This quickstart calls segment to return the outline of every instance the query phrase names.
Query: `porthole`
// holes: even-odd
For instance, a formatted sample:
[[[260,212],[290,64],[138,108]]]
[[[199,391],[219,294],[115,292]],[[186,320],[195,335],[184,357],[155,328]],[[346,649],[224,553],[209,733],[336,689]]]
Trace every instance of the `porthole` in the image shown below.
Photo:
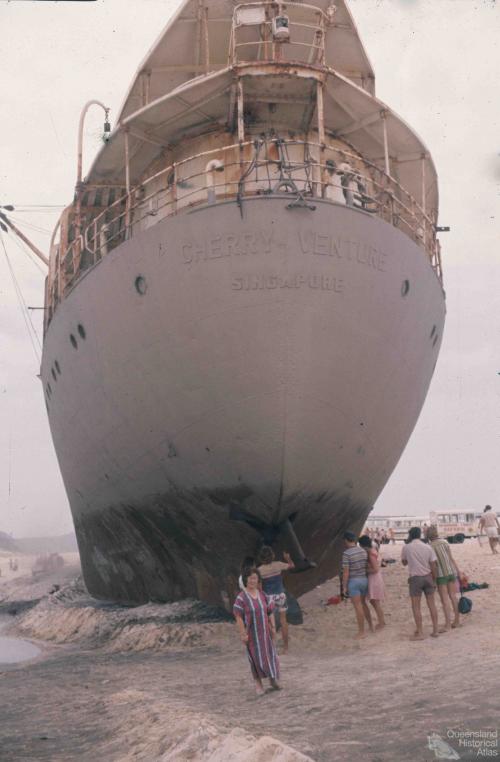
[[[401,289],[401,293],[402,297],[404,297],[408,295],[410,289],[410,285],[409,280],[405,279],[402,283]]]
[[[86,338],[86,332],[84,327],[82,324],[78,324],[77,328],[78,330],[78,332],[81,338],[84,339]]]
[[[56,370],[59,375],[61,374],[61,371],[59,363],[57,360],[55,360],[54,365]]]
[[[77,348],[77,341],[74,335],[72,334],[70,334],[70,341],[72,345],[76,350]]]
[[[430,335],[431,340],[435,335],[436,333],[436,325],[433,325]]]
[[[55,382],[56,380],[57,382],[57,378],[54,368],[51,369],[51,374]]]
[[[135,288],[138,294],[143,295],[146,293],[147,289],[147,284],[145,278],[142,276],[137,276],[135,280]]]

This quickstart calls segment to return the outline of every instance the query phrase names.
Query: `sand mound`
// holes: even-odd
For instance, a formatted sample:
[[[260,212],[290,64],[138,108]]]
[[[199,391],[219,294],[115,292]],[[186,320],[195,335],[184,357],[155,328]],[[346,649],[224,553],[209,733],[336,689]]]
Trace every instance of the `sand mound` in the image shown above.
[[[115,605],[100,603],[89,598],[82,581],[79,577],[67,585],[44,597],[32,608],[19,616],[16,623],[16,630],[25,637],[52,642],[58,644],[79,642],[87,647],[102,648],[110,652],[138,651],[200,646],[214,639],[220,641],[227,629],[219,620],[226,618],[219,611],[198,601],[187,600],[169,604],[148,604],[133,608],[126,608]]]
[[[130,762],[137,760],[161,762],[256,762],[312,762],[310,758],[269,736],[256,737],[239,728],[222,728],[203,715],[190,712],[179,706],[175,707],[171,703],[153,702],[147,693],[130,689],[111,694],[106,701],[106,711],[115,725],[114,738],[120,738],[120,747],[128,750],[120,756],[121,762]],[[118,750],[116,740],[100,748],[100,752],[115,756]]]

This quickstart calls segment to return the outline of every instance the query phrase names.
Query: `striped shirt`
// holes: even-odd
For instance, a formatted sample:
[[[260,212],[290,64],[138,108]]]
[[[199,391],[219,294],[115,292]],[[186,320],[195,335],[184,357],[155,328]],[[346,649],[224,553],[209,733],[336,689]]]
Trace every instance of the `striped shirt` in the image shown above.
[[[450,547],[446,541],[438,539],[431,542],[432,549],[436,555],[438,566],[438,577],[448,577],[453,574],[456,574],[455,568],[451,559],[451,554]]]
[[[342,559],[342,566],[349,569],[349,579],[354,578],[367,577],[367,569],[368,555],[365,549],[358,546],[354,546],[346,549],[343,554]]]
[[[443,539],[436,539],[431,542],[431,546],[435,553],[437,558],[438,573],[438,577],[443,577],[457,574],[451,558],[451,552],[447,541]]]

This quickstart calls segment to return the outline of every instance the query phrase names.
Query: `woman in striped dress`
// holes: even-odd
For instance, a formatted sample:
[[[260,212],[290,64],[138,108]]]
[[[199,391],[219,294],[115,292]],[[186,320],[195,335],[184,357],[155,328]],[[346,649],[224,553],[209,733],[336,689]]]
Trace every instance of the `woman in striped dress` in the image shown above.
[[[274,606],[259,589],[260,576],[256,568],[246,569],[242,576],[244,590],[238,594],[234,604],[233,611],[241,640],[246,646],[252,674],[258,695],[262,695],[264,691],[262,679],[269,678],[272,690],[279,690],[279,661],[274,644],[275,632],[275,626],[273,612]]]
[[[432,525],[428,528],[427,537],[431,546],[435,553],[437,558],[437,586],[443,608],[445,619],[445,629],[455,628],[459,626],[459,615],[458,604],[456,594],[456,581],[460,574],[456,563],[452,555],[451,550],[447,541],[443,539],[439,539],[436,525]],[[453,621],[451,621],[450,608],[453,615]]]

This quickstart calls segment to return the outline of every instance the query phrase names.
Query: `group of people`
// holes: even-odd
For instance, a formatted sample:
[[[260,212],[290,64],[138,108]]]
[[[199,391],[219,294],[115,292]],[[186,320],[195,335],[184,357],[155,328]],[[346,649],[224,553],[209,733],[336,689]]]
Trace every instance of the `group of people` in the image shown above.
[[[270,690],[279,690],[280,667],[276,647],[276,613],[279,619],[283,642],[283,654],[288,652],[287,600],[282,578],[282,572],[295,568],[289,554],[284,553],[284,561],[276,561],[271,546],[262,546],[257,561],[247,557],[243,563],[239,582],[240,590],[234,604],[233,610],[241,640],[246,646],[257,695],[264,694],[263,679],[270,679]],[[420,527],[412,527],[401,553],[402,564],[409,569],[408,583],[415,628],[410,640],[424,640],[421,601],[424,594],[432,624],[432,637],[458,627],[460,622],[457,594],[459,590],[460,572],[447,541],[439,537],[437,527],[432,525],[426,528],[424,543]],[[345,547],[342,558],[341,592],[353,604],[358,628],[357,639],[366,637],[366,625],[371,632],[382,629],[386,625],[382,605],[385,593],[379,549],[381,538],[367,533],[358,538],[353,532],[346,531],[343,536]],[[493,554],[498,552],[500,523],[490,506],[486,506],[479,526],[487,534]],[[439,626],[435,595],[437,589],[444,616],[444,626]],[[370,605],[376,618],[374,625]]]
[[[412,527],[409,532],[407,543],[403,546],[401,557],[402,564],[408,567],[409,576],[408,582],[415,627],[411,640],[420,640],[424,638],[421,607],[422,594],[424,594],[432,622],[432,636],[437,637],[440,633],[459,626],[459,616],[457,596],[457,583],[460,573],[447,542],[439,538],[436,526],[430,526],[427,531],[427,544],[422,541],[420,527]],[[354,606],[358,628],[357,638],[365,638],[365,621],[370,631],[382,628],[385,622],[381,603],[384,597],[384,588],[378,551],[373,548],[373,541],[365,534],[358,539],[352,532],[345,532],[344,537],[345,549],[342,560],[343,576],[343,588]],[[434,597],[437,587],[444,615],[445,622],[444,627],[438,628],[438,615]],[[368,602],[372,605],[379,621],[375,628],[373,624]]]
[[[371,539],[375,546],[379,547],[383,544],[388,544],[390,543],[395,544],[396,540],[394,530],[393,528],[386,529],[374,528],[370,528],[366,530],[366,535]]]

